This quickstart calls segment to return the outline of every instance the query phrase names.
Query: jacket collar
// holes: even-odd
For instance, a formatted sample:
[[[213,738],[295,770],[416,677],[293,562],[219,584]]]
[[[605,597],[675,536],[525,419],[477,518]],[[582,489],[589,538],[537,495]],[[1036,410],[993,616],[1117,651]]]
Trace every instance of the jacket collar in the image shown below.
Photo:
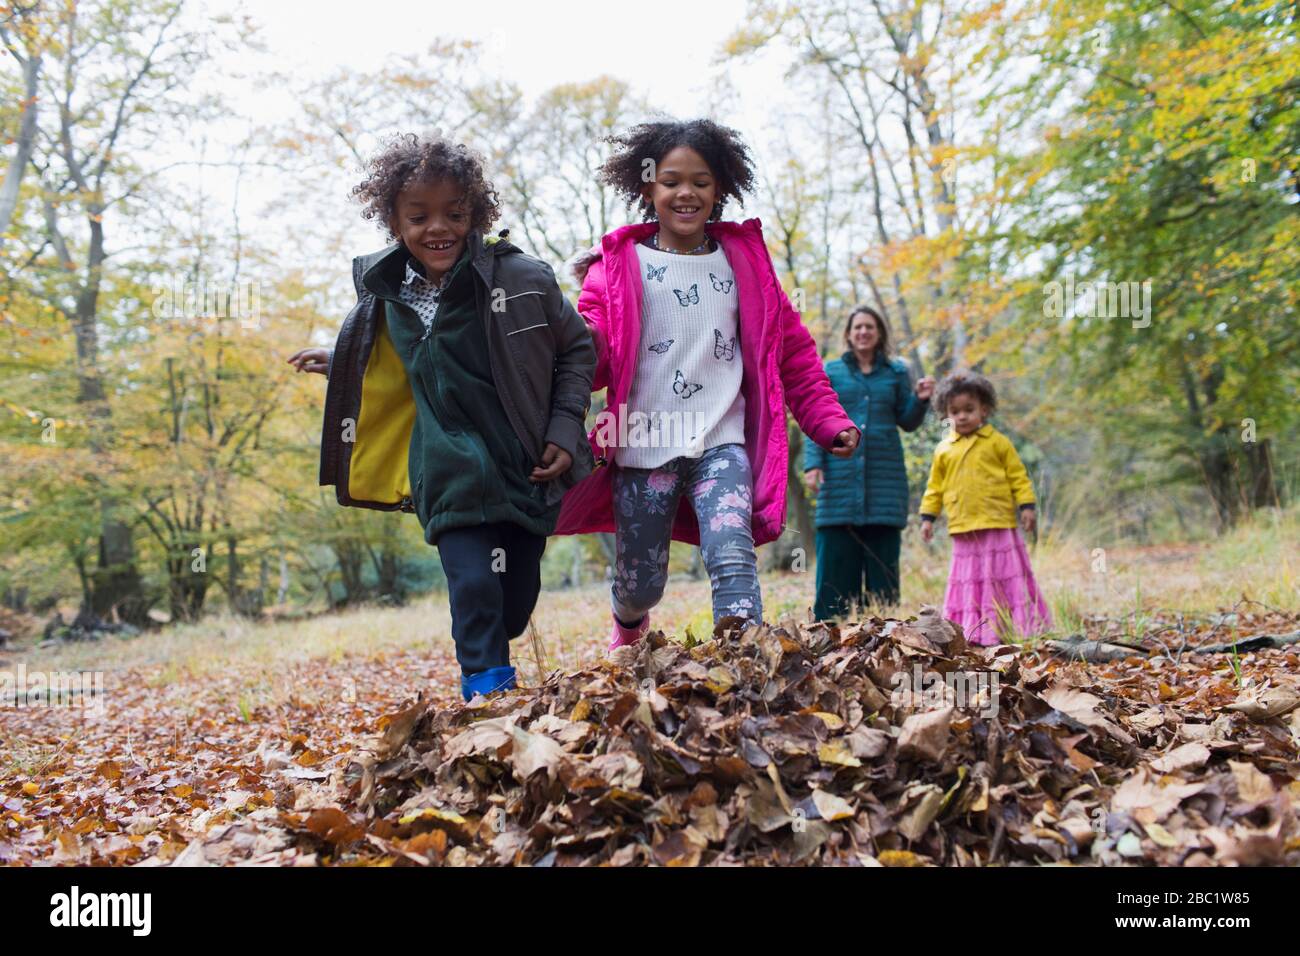
[[[451,272],[446,273],[438,283],[431,282],[421,271],[416,268],[416,260],[412,257],[408,257],[406,264],[405,275],[401,283],[402,287],[409,286],[419,287],[426,286],[433,286],[439,291],[445,288],[451,278]]]
[[[850,369],[857,369],[867,375],[882,365],[885,360],[881,352],[878,349],[873,356],[873,363],[871,369],[863,370],[857,360],[856,354],[850,349],[844,352],[842,356],[842,360]]]
[[[725,245],[735,242],[763,244],[761,221],[755,217],[742,222],[724,221],[708,223],[705,227],[705,234]],[[643,240],[658,230],[658,222],[651,221],[630,224],[611,231],[602,238],[599,248],[603,255],[609,257],[624,249],[630,244]]]
[[[412,256],[400,240],[380,251],[354,259],[354,281],[357,286],[357,292],[368,291],[382,298],[395,299],[406,274],[406,265]],[[521,251],[504,237],[485,237],[475,230],[467,235],[467,249],[471,265],[488,287],[492,287],[496,255]]]
[[[974,432],[967,436],[961,436],[954,429],[950,431],[948,437],[951,442],[955,442],[960,441],[964,438],[977,437],[975,436],[987,438],[993,434],[994,428],[990,423],[986,423]]]

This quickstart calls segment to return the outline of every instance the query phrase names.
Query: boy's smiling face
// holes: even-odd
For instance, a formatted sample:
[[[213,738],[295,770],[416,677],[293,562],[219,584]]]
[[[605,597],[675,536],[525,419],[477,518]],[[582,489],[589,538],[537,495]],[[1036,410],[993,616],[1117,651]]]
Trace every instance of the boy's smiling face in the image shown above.
[[[666,153],[655,168],[655,181],[646,185],[644,194],[653,203],[661,228],[674,237],[687,240],[700,236],[719,196],[717,181],[704,158],[695,150],[686,146],[678,146]]]
[[[464,190],[452,179],[442,179],[429,183],[414,183],[399,191],[394,206],[394,220],[389,226],[417,261],[423,266],[426,278],[437,282],[453,267],[463,252],[470,227],[470,218],[464,203]]]

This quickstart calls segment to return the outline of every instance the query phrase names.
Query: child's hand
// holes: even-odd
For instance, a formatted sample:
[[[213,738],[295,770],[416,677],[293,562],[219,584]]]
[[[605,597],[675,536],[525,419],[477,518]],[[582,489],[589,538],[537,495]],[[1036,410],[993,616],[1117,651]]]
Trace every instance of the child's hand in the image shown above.
[[[320,348],[310,348],[301,350],[288,358],[288,363],[295,366],[298,372],[306,371],[321,374],[328,374],[331,350]]]
[[[840,431],[836,437],[834,446],[830,450],[831,454],[842,459],[851,457],[859,442],[859,431],[855,428]]]
[[[934,534],[934,522],[929,520],[923,520],[921,523],[921,534],[923,539],[927,544],[932,541]]]
[[[572,464],[572,457],[569,453],[553,443],[547,443],[540,465],[534,468],[530,476],[531,481],[540,483],[554,479],[568,471]]]
[[[813,495],[817,495],[824,480],[824,473],[822,469],[815,468],[806,471],[804,476],[806,484]]]
[[[1036,531],[1036,509],[1032,508],[1025,508],[1020,510],[1020,524],[1022,529],[1026,535],[1033,535]]]

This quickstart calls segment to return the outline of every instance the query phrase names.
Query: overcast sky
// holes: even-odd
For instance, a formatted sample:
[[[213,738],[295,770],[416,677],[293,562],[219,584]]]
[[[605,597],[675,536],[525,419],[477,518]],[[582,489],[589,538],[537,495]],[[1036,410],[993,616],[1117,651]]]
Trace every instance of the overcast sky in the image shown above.
[[[573,0],[468,0],[425,2],[418,0],[369,0],[365,3],[297,0],[233,0],[228,6],[245,12],[264,25],[264,37],[278,58],[306,73],[325,72],[339,65],[362,69],[392,55],[425,51],[435,39],[476,39],[488,43],[494,69],[534,94],[558,84],[608,74],[622,78],[684,115],[707,111],[704,93],[707,80],[718,69],[711,64],[724,39],[742,23],[746,7],[744,0],[655,0],[651,2],[577,2]]]
[[[419,0],[369,0],[365,3],[297,0],[199,0],[188,12],[201,20],[222,12],[255,22],[265,54],[250,53],[246,46],[214,51],[215,82],[232,110],[228,135],[235,141],[254,125],[281,129],[298,107],[289,90],[245,77],[280,70],[305,83],[344,67],[358,71],[377,70],[389,56],[424,53],[437,41],[468,39],[483,43],[482,75],[515,82],[530,100],[560,83],[587,81],[605,74],[626,81],[656,109],[683,118],[706,114],[739,129],[754,147],[761,172],[763,160],[762,137],[771,134],[773,109],[789,100],[782,86],[783,57],[765,54],[746,65],[718,63],[722,43],[745,22],[746,0],[661,0],[651,3],[597,3],[569,0],[492,0],[488,2],[423,2]],[[265,204],[278,196],[276,176],[246,177],[240,187],[241,218],[275,232],[289,226],[265,215]],[[343,189],[323,203],[346,220],[352,254],[368,252],[382,240],[372,225],[360,222]],[[203,188],[215,206],[224,208],[234,189],[217,170],[203,175]],[[724,74],[738,91],[737,104],[722,112],[709,93]]]

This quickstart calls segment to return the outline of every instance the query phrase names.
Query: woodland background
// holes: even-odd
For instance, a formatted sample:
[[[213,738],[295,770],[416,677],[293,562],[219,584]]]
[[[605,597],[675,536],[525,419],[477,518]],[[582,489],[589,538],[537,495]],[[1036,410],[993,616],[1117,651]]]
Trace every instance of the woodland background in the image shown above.
[[[1043,561],[1063,627],[1089,611],[1081,583],[1105,569],[1107,549],[1217,542],[1212,557],[1166,598],[1183,601],[1198,582],[1230,582],[1223,594],[1294,604],[1294,573],[1300,229],[1300,41],[1295,4],[1280,2],[816,0],[800,3],[753,2],[716,57],[727,66],[779,52],[802,107],[741,128],[760,161],[761,192],[742,212],[762,219],[779,272],[827,357],[838,354],[848,307],[870,302],[890,318],[900,354],[924,375],[972,365],[995,380],[1003,402],[997,418],[1030,467],[1041,499]],[[0,5],[0,594],[10,631],[59,635],[61,624],[118,621],[140,629],[205,617],[293,616],[376,601],[400,606],[442,584],[437,560],[412,517],[341,508],[317,482],[323,379],[293,374],[284,358],[308,344],[329,345],[351,302],[348,260],[383,245],[381,234],[359,249],[347,192],[383,135],[438,128],[486,153],[514,241],[557,267],[629,216],[594,176],[609,134],[657,113],[650,94],[610,75],[537,91],[505,78],[477,43],[440,36],[424,55],[343,70],[321,82],[242,70],[226,50],[260,43],[256,22],[240,16],[204,18],[181,2],[31,2]],[[1152,321],[1047,314],[1044,286],[1067,281],[1151,282]],[[609,542],[597,537],[553,539],[544,570],[547,589],[598,585],[609,562]],[[291,90],[301,106],[294,120],[269,129],[242,121],[211,76]],[[799,483],[799,434],[792,424],[791,529],[763,558],[769,571],[800,567],[800,546],[812,551],[812,506]],[[940,588],[944,559],[908,539],[904,602]],[[167,308],[171,289],[240,288],[257,290],[253,317],[217,300]],[[914,494],[919,494],[940,427],[934,416],[906,442]],[[740,93],[721,72],[712,115],[725,123]],[[258,216],[240,215],[240,189],[269,196]],[[699,575],[686,548],[674,567]],[[811,577],[796,579],[811,604]]]

